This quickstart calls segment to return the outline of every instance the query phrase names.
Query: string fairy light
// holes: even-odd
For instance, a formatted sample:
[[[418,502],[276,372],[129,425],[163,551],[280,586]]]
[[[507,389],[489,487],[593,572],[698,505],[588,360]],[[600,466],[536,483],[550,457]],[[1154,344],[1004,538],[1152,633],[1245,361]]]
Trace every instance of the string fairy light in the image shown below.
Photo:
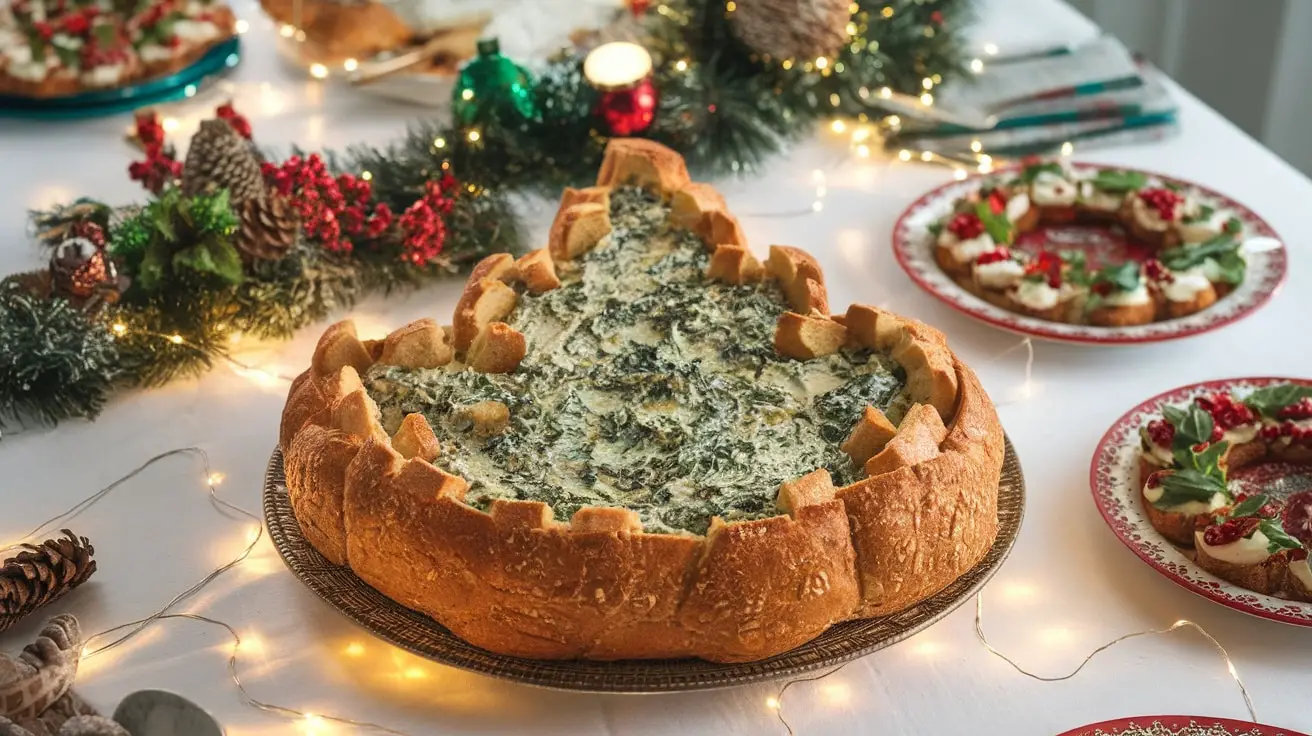
[[[1247,689],[1225,647],[1213,636],[1200,625],[1187,619],[1179,619],[1167,627],[1131,632],[1112,639],[1095,649],[1082,659],[1075,668],[1066,674],[1047,676],[1037,674],[1026,669],[1009,657],[992,646],[983,630],[983,592],[976,594],[975,635],[987,651],[1005,662],[1022,675],[1041,682],[1056,682],[1072,679],[1098,655],[1124,641],[1145,636],[1166,635],[1182,629],[1192,629],[1202,636],[1217,652],[1226,666],[1227,671],[1239,690],[1251,721],[1256,723],[1258,719],[1255,707]]]
[[[110,331],[115,338],[122,338],[130,333],[162,340],[174,345],[190,349],[208,358],[218,358],[231,366],[235,373],[262,385],[271,385],[279,381],[289,383],[294,379],[279,372],[251,365],[222,352],[209,350],[188,340],[178,333],[167,334],[130,328],[127,324],[120,321],[110,325]],[[239,334],[233,333],[231,343],[240,339]]]
[[[146,617],[114,626],[85,637],[80,659],[85,660],[123,645],[154,624],[171,620],[189,620],[224,629],[232,641],[227,663],[228,674],[243,703],[266,713],[303,720],[307,725],[330,723],[396,736],[415,736],[409,733],[375,723],[340,716],[309,712],[256,698],[249,690],[239,674],[239,653],[258,653],[264,649],[263,638],[251,631],[244,638],[233,624],[194,612],[172,612],[173,608],[193,597],[215,580],[247,559],[264,536],[264,526],[256,514],[219,496],[216,489],[226,478],[225,474],[213,470],[208,453],[198,446],[187,446],[159,453],[63,512],[39,524],[15,543],[15,547],[57,525],[76,517],[102,500],[113,491],[163,460],[180,455],[195,455],[201,460],[203,480],[211,503],[218,508],[237,514],[254,522],[248,531],[244,548],[230,561],[211,570],[197,582],[172,598],[169,602]],[[357,656],[365,651],[359,643],[348,646],[348,655]],[[93,647],[94,641],[118,635],[106,644]]]

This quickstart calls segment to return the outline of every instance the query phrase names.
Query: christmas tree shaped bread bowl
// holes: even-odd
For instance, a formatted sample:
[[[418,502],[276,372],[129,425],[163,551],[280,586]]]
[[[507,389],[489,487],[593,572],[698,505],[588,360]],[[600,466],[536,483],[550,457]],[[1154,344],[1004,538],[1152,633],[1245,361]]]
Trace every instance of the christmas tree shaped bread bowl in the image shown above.
[[[935,328],[859,304],[833,316],[817,260],[795,248],[772,246],[764,262],[747,247],[742,230],[714,188],[690,181],[679,155],[647,140],[616,139],[610,143],[595,186],[565,191],[546,248],[518,257],[493,254],[474,267],[449,327],[421,319],[379,339],[360,339],[350,321],[331,326],[289,394],[280,432],[290,501],[306,537],[324,556],[402,604],[427,614],[472,644],[514,657],[598,659],[696,657],[717,661],[751,661],[787,651],[841,621],[896,612],[932,595],[976,565],[995,541],[1003,436],[991,401]]]
[[[1234,491],[1229,481],[1236,472],[1264,463],[1298,466],[1312,465],[1312,387],[1279,383],[1256,389],[1241,397],[1225,390],[1202,395],[1186,406],[1165,406],[1162,417],[1150,420],[1141,430],[1140,478],[1144,513],[1154,528],[1176,545],[1193,548],[1195,563],[1216,576],[1259,593],[1312,603],[1312,572],[1307,559],[1312,540],[1312,491],[1288,493]]]

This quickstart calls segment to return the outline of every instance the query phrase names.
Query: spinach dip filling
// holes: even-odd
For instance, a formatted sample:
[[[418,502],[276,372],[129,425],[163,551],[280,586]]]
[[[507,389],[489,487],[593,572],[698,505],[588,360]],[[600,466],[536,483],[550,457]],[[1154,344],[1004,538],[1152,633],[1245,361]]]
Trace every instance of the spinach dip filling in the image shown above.
[[[369,393],[380,406],[384,428],[391,434],[408,412],[425,415],[442,447],[435,464],[471,483],[466,502],[483,510],[496,498],[546,501],[562,522],[583,506],[619,506],[637,511],[647,532],[705,532],[713,515],[728,521],[772,517],[780,483],[826,467],[838,486],[856,481],[861,472],[839,448],[867,404],[883,410],[896,424],[909,406],[903,371],[887,356],[866,350],[848,351],[804,362],[782,357],[772,348],[776,322],[788,306],[775,282],[736,286],[706,280],[709,252],[695,234],[668,225],[669,208],[640,188],[623,188],[611,192],[612,233],[578,261],[558,264],[562,287],[539,295],[521,294],[509,324],[528,338],[527,354],[513,374],[483,374],[454,365],[428,370],[375,365],[364,378]],[[487,400],[508,406],[511,422],[502,433],[483,437],[461,409]]]

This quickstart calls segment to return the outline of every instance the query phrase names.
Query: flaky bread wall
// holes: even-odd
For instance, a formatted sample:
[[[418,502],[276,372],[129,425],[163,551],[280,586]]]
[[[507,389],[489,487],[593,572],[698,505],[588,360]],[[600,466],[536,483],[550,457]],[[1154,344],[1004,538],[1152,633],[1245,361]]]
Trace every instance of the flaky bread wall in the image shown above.
[[[924,352],[940,347],[954,371],[957,397],[945,410],[946,432],[935,457],[835,489],[823,470],[786,484],[779,497],[780,516],[728,523],[714,519],[706,536],[644,533],[633,511],[584,507],[568,522],[554,521],[551,507],[536,501],[494,501],[487,513],[463,503],[467,483],[420,457],[403,458],[356,392],[359,376],[382,351],[367,348],[347,322],[331,327],[320,342],[312,368],[293,382],[280,433],[292,506],[308,540],[333,563],[348,564],[361,579],[403,605],[427,614],[473,645],[516,657],[600,659],[694,657],[726,662],[756,660],[802,645],[838,621],[898,611],[942,589],[980,561],[997,533],[997,488],[1002,459],[1002,433],[991,403],[972,372],[948,352],[938,331],[878,310],[865,311],[887,321],[880,339],[925,340]],[[637,162],[609,155],[599,187],[631,179],[673,194],[674,215],[706,233],[730,216],[702,185],[681,203],[677,192],[688,183],[681,160],[645,143],[636,147]],[[523,281],[512,258],[491,255],[476,267],[457,311],[455,334],[486,334],[504,314],[476,304],[479,295],[498,291],[485,280]],[[847,335],[847,325],[812,308],[826,303],[822,276],[811,260],[792,260],[798,307]],[[745,263],[737,252],[733,278],[760,279],[765,269]],[[739,237],[737,227],[720,227],[719,233]]]

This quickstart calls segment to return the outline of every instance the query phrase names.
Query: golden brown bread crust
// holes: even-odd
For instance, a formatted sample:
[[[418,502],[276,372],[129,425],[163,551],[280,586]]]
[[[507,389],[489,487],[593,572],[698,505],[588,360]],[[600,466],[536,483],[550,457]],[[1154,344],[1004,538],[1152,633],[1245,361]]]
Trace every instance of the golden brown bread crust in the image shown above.
[[[1288,559],[1286,554],[1278,553],[1257,564],[1241,565],[1222,560],[1211,556],[1204,545],[1200,544],[1202,531],[1195,531],[1195,561],[1200,567],[1225,580],[1250,590],[1269,595],[1277,595],[1285,588],[1288,569]]]
[[[369,355],[350,325],[333,325],[316,354],[316,367],[293,382],[279,436],[287,438],[289,491],[298,498],[293,506],[312,544],[348,564],[363,580],[404,605],[423,612],[476,646],[517,657],[609,659],[695,656],[714,661],[745,661],[770,656],[804,643],[838,621],[898,611],[933,594],[975,565],[993,543],[997,530],[997,489],[1003,454],[1002,432],[992,405],[972,372],[953,357],[939,331],[876,308],[855,306],[839,319],[820,312],[786,315],[805,351],[815,355],[847,345],[883,350],[904,363],[915,408],[895,431],[887,420],[858,424],[844,448],[869,460],[889,445],[906,446],[903,462],[844,488],[835,488],[827,471],[817,470],[780,486],[773,518],[728,522],[713,518],[708,535],[644,533],[638,516],[628,509],[585,507],[563,523],[541,502],[496,500],[484,512],[463,502],[469,483],[432,465],[441,448],[420,415],[407,416],[394,438],[386,436],[357,385]],[[709,192],[687,195],[686,174],[645,143],[609,156],[599,181],[604,185],[635,181],[717,206]],[[794,248],[772,249],[771,278],[824,287],[815,259]],[[523,336],[497,320],[481,326],[469,344],[464,369],[487,370],[493,348],[517,337],[522,359]],[[476,266],[465,295],[490,282],[529,282],[523,264],[500,258]],[[731,273],[743,276],[740,252]],[[471,310],[477,299],[461,299]]]

